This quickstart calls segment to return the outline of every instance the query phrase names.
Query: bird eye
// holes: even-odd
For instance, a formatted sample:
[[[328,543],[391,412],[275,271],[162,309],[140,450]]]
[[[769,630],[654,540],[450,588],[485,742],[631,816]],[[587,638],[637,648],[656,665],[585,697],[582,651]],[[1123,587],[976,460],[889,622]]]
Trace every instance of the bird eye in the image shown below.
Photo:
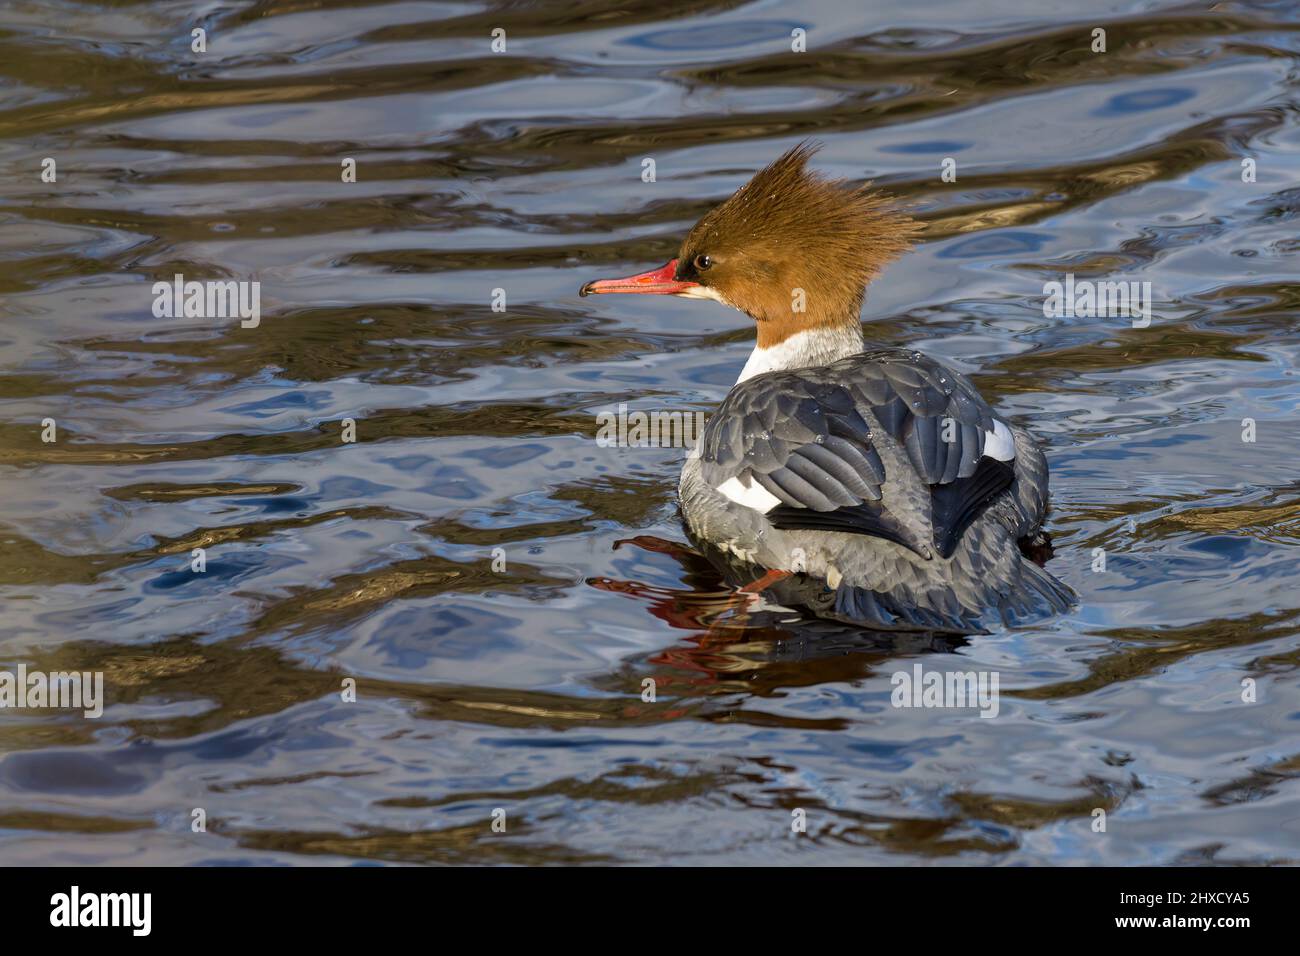
[[[697,270],[702,271],[707,270],[712,264],[712,260],[708,255],[700,254],[695,257],[694,261],[694,265]]]

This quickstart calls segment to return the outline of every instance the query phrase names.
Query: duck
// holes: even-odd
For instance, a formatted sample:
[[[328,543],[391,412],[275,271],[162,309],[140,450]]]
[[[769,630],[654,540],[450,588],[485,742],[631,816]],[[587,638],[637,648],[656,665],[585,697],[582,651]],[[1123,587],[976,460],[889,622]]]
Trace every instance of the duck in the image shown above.
[[[1071,609],[1075,594],[1031,556],[1051,546],[1043,526],[1049,507],[1049,470],[1042,446],[1027,430],[995,411],[966,376],[945,362],[907,348],[867,340],[860,315],[868,285],[914,245],[922,227],[873,185],[827,178],[808,166],[819,145],[805,140],[783,154],[696,222],[666,265],[626,277],[587,281],[579,295],[635,294],[709,300],[752,318],[757,338],[749,359],[684,462],[677,491],[681,512],[690,540],[757,575],[746,591],[767,591],[822,616],[875,629],[986,633],[991,626],[1025,624]]]

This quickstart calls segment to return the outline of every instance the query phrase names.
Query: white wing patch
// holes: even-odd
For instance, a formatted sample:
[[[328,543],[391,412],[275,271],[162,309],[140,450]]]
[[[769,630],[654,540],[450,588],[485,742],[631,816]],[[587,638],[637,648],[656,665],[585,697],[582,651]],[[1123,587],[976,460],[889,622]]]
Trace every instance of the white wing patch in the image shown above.
[[[985,442],[983,455],[1001,461],[1009,461],[1014,459],[1016,454],[1015,449],[1014,438],[1008,426],[999,420],[993,419],[993,430],[985,433]]]
[[[742,484],[738,478],[733,476],[715,489],[732,501],[743,506],[763,513],[767,512],[780,503],[780,499],[773,495],[756,482],[751,482],[751,486],[747,488]]]

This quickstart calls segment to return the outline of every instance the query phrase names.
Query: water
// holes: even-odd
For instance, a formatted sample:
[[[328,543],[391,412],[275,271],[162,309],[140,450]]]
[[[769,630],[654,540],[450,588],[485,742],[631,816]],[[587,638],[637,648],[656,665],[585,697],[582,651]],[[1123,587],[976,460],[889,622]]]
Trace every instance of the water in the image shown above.
[[[541,5],[403,2],[7,2],[0,12],[0,469],[0,659],[9,669],[103,671],[109,703],[98,721],[56,710],[7,711],[0,720],[0,859],[7,863],[486,863],[1142,864],[1300,861],[1300,386],[1298,13],[1294,3],[886,3]],[[940,355],[970,373],[1002,414],[1028,423],[1047,444],[1053,472],[1052,571],[1082,595],[1077,611],[1038,626],[967,638],[877,636],[775,610],[736,609],[712,567],[685,552],[674,500],[680,449],[597,447],[596,414],[618,407],[710,411],[735,379],[753,341],[747,319],[708,302],[575,295],[583,281],[659,266],[699,215],[804,135],[823,140],[818,169],[887,186],[929,223],[925,242],[874,285],[863,313],[871,339]],[[261,281],[262,321],[154,318],[152,283],[175,275]],[[1152,282],[1153,321],[1044,317],[1042,285],[1065,274]],[[1000,713],[890,707],[891,674],[915,667],[998,672]],[[192,27],[208,30],[207,53],[190,51]],[[790,52],[793,29],[806,28],[808,53]],[[1107,53],[1090,51],[1093,28],[1107,29]],[[195,547],[207,549],[206,573],[188,570]],[[40,181],[42,158],[56,159],[57,182]],[[507,53],[489,51],[495,27],[506,29]],[[357,160],[357,183],[340,182],[345,157]]]

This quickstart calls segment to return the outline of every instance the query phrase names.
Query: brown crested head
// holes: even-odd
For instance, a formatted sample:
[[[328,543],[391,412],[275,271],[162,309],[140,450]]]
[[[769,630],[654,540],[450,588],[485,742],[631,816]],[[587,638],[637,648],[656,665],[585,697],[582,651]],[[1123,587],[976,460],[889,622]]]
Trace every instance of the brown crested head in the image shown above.
[[[757,321],[759,347],[771,347],[799,331],[822,326],[857,324],[866,285],[889,263],[911,247],[920,226],[896,209],[886,196],[867,187],[826,178],[807,168],[807,161],[821,146],[805,141],[782,155],[705,216],[691,230],[681,245],[679,256],[664,267],[624,279],[598,280],[583,286],[582,294],[613,292],[659,293],[718,300],[748,314]]]
[[[887,265],[910,248],[918,226],[896,210],[885,196],[866,187],[825,178],[807,168],[807,162],[820,146],[805,141],[783,155],[700,220],[683,242],[679,257],[679,277],[695,280],[759,322],[760,348],[807,328],[858,321],[866,285]]]

